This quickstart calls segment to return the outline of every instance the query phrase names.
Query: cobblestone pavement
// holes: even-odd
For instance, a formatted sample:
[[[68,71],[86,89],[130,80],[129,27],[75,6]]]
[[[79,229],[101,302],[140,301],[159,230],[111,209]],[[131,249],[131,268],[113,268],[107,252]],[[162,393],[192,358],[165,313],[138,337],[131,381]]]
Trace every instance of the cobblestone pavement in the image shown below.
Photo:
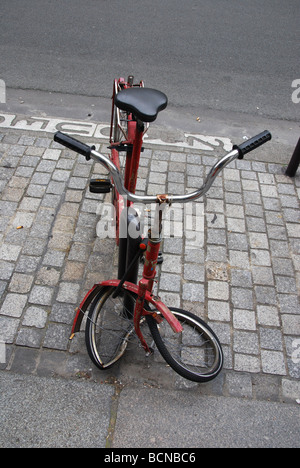
[[[173,237],[165,238],[163,245],[164,261],[161,268],[159,294],[167,304],[188,309],[207,320],[221,340],[225,356],[224,370],[213,383],[198,386],[199,392],[277,401],[295,401],[300,395],[300,315],[299,300],[300,278],[299,208],[300,182],[299,175],[292,179],[285,176],[280,164],[252,161],[249,154],[248,159],[231,164],[215,182],[205,201],[183,207],[175,206],[166,214],[173,222],[166,225]],[[116,378],[142,382],[146,385],[168,386],[170,382],[178,387],[193,385],[177,378],[172,371],[162,364],[136,355],[126,359],[114,370],[101,373],[95,370],[87,356],[82,332],[70,343],[69,337],[75,309],[84,295],[94,283],[115,275],[115,245],[112,239],[100,239],[96,234],[101,196],[88,192],[89,177],[104,173],[101,167],[55,144],[50,133],[0,129],[1,246],[0,251],[0,310],[1,370],[44,376],[82,377],[100,380]],[[147,187],[148,193],[180,193],[198,186],[215,160],[210,154],[195,149],[192,154],[181,148],[168,149],[147,144],[142,157],[138,189],[143,191]],[[107,143],[96,140],[96,146],[107,152]]]

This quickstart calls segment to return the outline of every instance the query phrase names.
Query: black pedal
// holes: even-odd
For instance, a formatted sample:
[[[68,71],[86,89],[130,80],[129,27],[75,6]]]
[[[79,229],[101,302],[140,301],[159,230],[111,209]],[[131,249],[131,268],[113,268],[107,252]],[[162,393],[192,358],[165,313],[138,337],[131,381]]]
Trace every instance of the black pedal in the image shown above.
[[[110,179],[91,179],[90,181],[89,188],[90,192],[95,193],[108,193],[111,191],[112,185]]]
[[[158,264],[162,264],[163,262],[163,257],[162,252],[159,252],[157,263]]]
[[[118,145],[112,145],[107,147],[109,150],[114,149],[119,152],[125,152],[129,153],[132,152],[133,148],[133,145],[131,144],[122,144]],[[144,147],[142,147],[141,150],[141,152],[144,152]]]

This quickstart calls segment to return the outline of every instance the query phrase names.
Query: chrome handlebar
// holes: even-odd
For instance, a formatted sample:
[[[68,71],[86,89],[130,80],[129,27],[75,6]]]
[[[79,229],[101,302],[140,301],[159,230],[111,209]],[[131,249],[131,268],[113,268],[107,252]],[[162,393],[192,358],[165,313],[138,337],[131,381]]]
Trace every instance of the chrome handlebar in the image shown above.
[[[131,193],[125,188],[119,171],[113,162],[106,156],[95,151],[95,147],[91,147],[65,134],[58,132],[54,135],[54,140],[72,150],[85,156],[87,160],[92,159],[101,164],[108,170],[114,182],[116,188],[119,193],[130,201],[143,204],[160,203],[166,203],[171,204],[175,202],[180,203],[187,203],[203,196],[209,189],[215,179],[224,168],[230,163],[236,159],[242,159],[246,153],[255,149],[270,140],[271,136],[270,132],[266,131],[250,139],[238,146],[234,146],[232,151],[227,154],[212,167],[203,185],[197,190],[189,194],[177,195],[164,194],[162,195],[139,195]]]

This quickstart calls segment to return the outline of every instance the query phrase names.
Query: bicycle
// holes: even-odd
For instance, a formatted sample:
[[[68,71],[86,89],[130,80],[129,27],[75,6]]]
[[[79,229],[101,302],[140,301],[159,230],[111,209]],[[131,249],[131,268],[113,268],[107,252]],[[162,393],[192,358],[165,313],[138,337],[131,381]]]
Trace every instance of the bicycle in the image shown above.
[[[76,152],[103,165],[112,179],[91,181],[92,190],[104,193],[112,190],[112,201],[117,208],[116,219],[117,242],[121,251],[119,258],[119,278],[96,283],[82,301],[77,311],[73,324],[71,338],[80,330],[83,319],[86,315],[85,338],[88,354],[95,365],[100,369],[108,369],[122,357],[135,336],[147,355],[151,355],[155,345],[167,364],[181,376],[194,382],[206,382],[215,378],[223,367],[223,354],[220,342],[213,330],[201,319],[189,311],[172,307],[168,308],[154,293],[153,289],[160,249],[164,207],[173,203],[187,203],[202,197],[208,191],[216,177],[228,164],[237,159],[243,159],[245,154],[257,148],[271,139],[271,132],[265,131],[241,144],[237,145],[211,168],[202,187],[189,194],[179,195],[160,194],[156,195],[139,195],[135,193],[135,187],[139,160],[145,126],[156,119],[159,112],[167,106],[167,97],[159,91],[144,87],[142,81],[136,87],[131,76],[126,82],[122,79],[115,82],[113,98],[110,141],[111,157],[107,157],[89,146],[61,132],[57,132],[54,137],[55,141]],[[133,241],[127,236],[125,247],[121,245],[120,230],[120,222],[125,205],[129,206],[134,203],[144,204],[155,203],[155,220],[148,233],[148,238],[143,239],[139,237]],[[142,278],[136,283],[136,269],[141,257],[145,257]],[[122,149],[126,152],[124,176],[122,181],[119,153]]]

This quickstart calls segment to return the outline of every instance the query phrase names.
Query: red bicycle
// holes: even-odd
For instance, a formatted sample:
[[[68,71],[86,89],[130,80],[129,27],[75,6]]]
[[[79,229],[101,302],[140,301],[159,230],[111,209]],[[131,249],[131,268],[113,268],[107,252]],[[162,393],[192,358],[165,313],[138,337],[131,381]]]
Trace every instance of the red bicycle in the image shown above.
[[[144,87],[142,82],[133,86],[133,78],[129,77],[127,81],[121,79],[115,82],[113,98],[111,127],[110,158],[97,152],[94,148],[60,132],[55,133],[54,140],[75,151],[102,164],[109,171],[110,179],[92,181],[91,186],[93,191],[112,191],[113,202],[116,209],[116,238],[119,245],[119,278],[96,283],[82,301],[77,311],[72,330],[72,336],[80,330],[83,317],[87,316],[85,328],[86,345],[90,358],[99,369],[107,369],[122,357],[130,344],[139,343],[148,355],[152,354],[155,346],[170,366],[180,375],[187,379],[198,382],[206,382],[216,377],[223,367],[223,354],[219,340],[211,328],[200,318],[188,311],[167,306],[154,294],[153,289],[160,249],[164,207],[174,202],[181,203],[189,202],[201,197],[207,192],[222,169],[237,158],[242,159],[246,153],[257,148],[271,139],[271,134],[266,131],[235,147],[212,167],[202,187],[191,193],[183,195],[160,194],[156,195],[137,195],[135,191],[139,161],[144,133],[147,125],[155,120],[159,112],[167,106],[167,97],[159,91]],[[155,216],[147,237],[134,236],[119,236],[123,221],[128,228],[128,223],[138,223],[138,217],[128,215],[128,210],[123,209],[135,203],[144,204],[155,204]],[[138,266],[141,257],[145,257],[142,277],[137,285],[136,279]],[[124,176],[121,175],[120,155],[121,150],[125,152]]]

